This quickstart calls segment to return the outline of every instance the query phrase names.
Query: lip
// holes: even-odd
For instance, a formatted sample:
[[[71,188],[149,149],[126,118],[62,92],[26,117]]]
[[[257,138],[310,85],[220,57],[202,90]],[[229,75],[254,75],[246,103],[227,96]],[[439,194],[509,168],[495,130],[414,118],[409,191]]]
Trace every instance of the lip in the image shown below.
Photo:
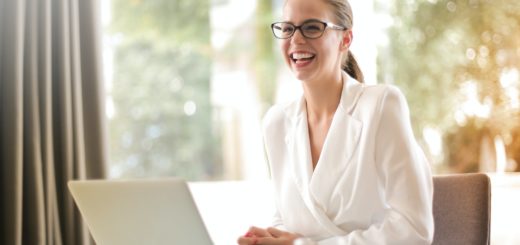
[[[296,50],[294,51],[288,52],[288,55],[291,59],[293,55],[294,54],[301,53],[306,54],[310,54],[315,56],[316,54],[313,52],[305,50]]]
[[[291,59],[291,62],[294,67],[298,69],[304,68],[308,66],[312,63],[314,59],[303,61],[295,61]]]
[[[313,52],[312,52],[305,50],[296,50],[288,53],[288,58],[290,61],[291,65],[295,68],[299,69],[304,68],[308,66],[315,60],[316,56],[317,55]],[[297,60],[293,59],[293,55],[296,54],[308,54],[312,55],[312,58],[313,59],[301,61],[303,60]]]

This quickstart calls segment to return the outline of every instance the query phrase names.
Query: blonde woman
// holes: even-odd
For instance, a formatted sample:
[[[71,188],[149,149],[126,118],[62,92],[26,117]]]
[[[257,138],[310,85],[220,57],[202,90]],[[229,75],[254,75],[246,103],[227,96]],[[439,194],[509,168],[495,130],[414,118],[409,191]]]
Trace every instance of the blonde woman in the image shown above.
[[[431,244],[433,237],[433,225],[432,204],[433,190],[430,169],[422,151],[416,142],[411,128],[407,103],[401,92],[395,87],[387,85],[366,86],[363,82],[363,76],[349,48],[352,41],[352,10],[347,0],[286,0],[283,12],[283,21],[271,24],[274,37],[279,38],[282,54],[291,71],[301,83],[304,91],[302,98],[289,104],[273,106],[265,116],[263,129],[266,150],[275,189],[276,213],[273,226],[266,229],[254,227],[238,239],[238,244],[299,244],[304,241],[311,244]]]

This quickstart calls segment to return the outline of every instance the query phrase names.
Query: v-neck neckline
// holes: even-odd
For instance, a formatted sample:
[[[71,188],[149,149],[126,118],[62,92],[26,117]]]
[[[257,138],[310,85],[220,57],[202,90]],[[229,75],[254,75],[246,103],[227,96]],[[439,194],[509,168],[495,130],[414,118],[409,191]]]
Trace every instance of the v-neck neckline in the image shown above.
[[[329,138],[331,137],[330,134],[337,119],[338,111],[342,109],[340,109],[340,105],[342,102],[343,94],[343,90],[341,95],[340,100],[332,118],[329,128],[325,136],[322,147],[321,146],[320,156],[319,156],[315,167],[314,165],[311,147],[311,143],[308,118],[306,101],[304,100],[303,110],[303,115],[304,125],[306,136],[306,150],[309,157],[307,158],[309,159],[306,164],[307,167],[310,172],[310,177],[314,176],[315,172],[320,168],[320,163],[323,162],[323,156],[326,151],[328,144]]]
[[[325,137],[323,138],[323,142],[320,149],[319,150],[319,155],[317,159],[316,165],[314,165],[313,153],[312,149],[311,132],[310,124],[308,118],[308,113],[306,116],[306,126],[307,130],[308,146],[308,151],[310,156],[311,166],[312,172],[314,172],[319,164],[325,149],[326,144],[328,140],[330,137],[330,133],[335,116],[336,118],[336,113],[338,109],[337,107],[336,110],[332,116],[330,120],[330,124],[328,126],[326,134],[325,132]],[[339,103],[338,106],[339,108]]]

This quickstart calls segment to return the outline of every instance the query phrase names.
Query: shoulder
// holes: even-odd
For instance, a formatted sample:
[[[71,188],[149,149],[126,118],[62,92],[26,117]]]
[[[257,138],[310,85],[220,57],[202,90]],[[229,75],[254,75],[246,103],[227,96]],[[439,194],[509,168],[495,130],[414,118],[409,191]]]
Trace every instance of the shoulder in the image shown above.
[[[373,99],[380,100],[386,99],[387,97],[394,98],[399,98],[404,97],[403,93],[401,91],[397,86],[388,84],[378,84],[376,85],[368,85],[364,86],[363,96],[365,97],[369,97]]]
[[[278,105],[272,105],[265,114],[262,121],[262,126],[264,131],[269,128],[280,124],[283,122],[285,115],[284,111],[282,106]]]
[[[294,101],[283,104],[276,104],[269,108],[269,109],[265,114],[262,121],[262,127],[265,133],[266,131],[270,131],[278,129],[282,129],[287,123],[287,122],[293,114],[297,113],[298,106],[299,102],[298,100],[294,100]]]
[[[388,106],[406,106],[406,99],[404,95],[400,89],[396,85],[382,84],[372,85],[364,86],[363,94],[360,99],[363,101],[360,101],[362,105],[372,105],[378,109],[382,109]]]
[[[359,119],[366,122],[375,123],[390,113],[397,113],[401,115],[404,113],[408,115],[408,106],[405,97],[399,88],[393,85],[383,84],[376,85],[363,85],[362,93],[353,112],[354,116]]]
[[[395,115],[409,114],[407,101],[404,95],[399,88],[393,85],[385,85],[385,91],[383,95],[382,99],[380,103],[380,108],[387,111],[387,114],[391,113]]]

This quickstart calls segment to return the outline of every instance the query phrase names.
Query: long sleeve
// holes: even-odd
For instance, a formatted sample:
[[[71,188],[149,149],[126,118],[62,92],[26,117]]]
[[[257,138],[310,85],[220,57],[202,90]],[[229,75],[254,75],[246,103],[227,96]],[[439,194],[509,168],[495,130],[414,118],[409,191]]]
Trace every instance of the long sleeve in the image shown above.
[[[271,172],[274,167],[272,164],[272,159],[270,159],[269,153],[280,149],[274,149],[267,144],[268,132],[273,133],[276,135],[282,134],[279,131],[279,127],[275,127],[280,124],[280,120],[284,117],[281,111],[277,106],[273,106],[267,112],[263,119],[262,124],[262,133],[264,145],[264,151],[266,155],[267,164],[270,170],[271,177],[271,181],[274,182],[274,177],[275,173]],[[281,230],[287,230],[283,223],[278,206],[279,205],[275,205],[275,212],[272,218],[271,226]],[[273,194],[275,191],[276,187],[275,183],[270,187],[273,188]]]
[[[274,215],[273,214],[272,227],[276,228],[280,230],[287,230],[284,225],[279,212],[277,209]]]
[[[383,198],[387,206],[383,218],[366,229],[361,229],[352,231],[346,235],[333,237],[316,242],[320,245],[342,244],[346,245],[353,244],[431,244],[434,230],[432,208],[433,190],[430,170],[426,158],[414,138],[410,124],[408,107],[405,98],[396,87],[386,86],[386,90],[381,99],[378,125],[375,134],[375,162],[377,174],[382,191]]]

